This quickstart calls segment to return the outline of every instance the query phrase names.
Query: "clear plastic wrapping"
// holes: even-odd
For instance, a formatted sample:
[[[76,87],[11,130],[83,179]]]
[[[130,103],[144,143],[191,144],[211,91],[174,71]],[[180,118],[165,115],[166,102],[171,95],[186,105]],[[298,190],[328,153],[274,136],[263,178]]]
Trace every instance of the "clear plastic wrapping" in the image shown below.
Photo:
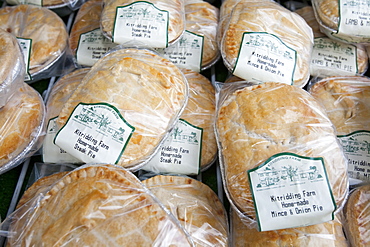
[[[24,5],[8,6],[0,9],[0,27],[17,37],[25,57],[26,67],[26,81],[33,81],[48,78],[52,75],[55,76],[60,75],[70,69],[74,68],[74,64],[70,52],[68,45],[68,34],[63,20],[54,12],[46,8],[22,4]]]
[[[78,69],[59,78],[52,88],[49,96],[46,103],[46,135],[42,147],[43,161],[49,163],[57,163],[61,162],[74,163],[81,163],[81,161],[68,154],[53,143],[57,130],[56,123],[56,119],[58,116],[64,105],[75,90],[81,82],[85,75],[91,70],[88,68],[84,68],[82,69]]]
[[[84,162],[100,162],[115,163],[130,169],[136,169],[144,165],[156,151],[178,119],[187,103],[189,90],[187,80],[178,68],[169,61],[146,49],[123,48],[112,50],[108,53],[93,66],[65,104],[56,122],[59,130],[54,142],[68,153],[78,158]]]
[[[20,47],[15,36],[9,33],[4,30],[0,29],[0,42],[1,46],[0,51],[0,59],[1,63],[0,68],[0,108],[4,106],[8,101],[11,96],[23,85],[25,74],[25,65],[23,55]]]
[[[312,6],[307,6],[298,10],[295,12],[303,17],[312,29],[315,37],[311,60],[310,71],[310,75],[315,77],[338,76],[342,76],[361,75],[365,73],[368,68],[368,55],[365,46],[361,44],[349,44],[334,40],[328,37],[320,31],[320,26],[316,19],[313,8]]]
[[[103,0],[103,11],[101,17],[101,27],[103,34],[117,44],[126,45],[132,44],[133,42],[138,43],[145,47],[152,48],[164,48],[178,40],[185,30],[185,21],[184,0],[152,0],[148,1],[122,0]]]
[[[368,144],[370,140],[370,118],[369,114],[370,110],[370,78],[363,76],[357,76],[341,77],[328,77],[320,80],[314,81],[310,84],[309,91],[317,101],[323,105],[329,118],[332,122],[336,129],[336,133],[338,136],[348,160],[348,172],[350,180],[350,184],[354,184],[363,181],[370,181],[370,173],[368,172],[370,159],[368,152]]]
[[[218,24],[219,11],[216,7],[205,1],[199,0],[194,0],[190,1],[186,1],[185,8],[186,30],[202,36],[204,40],[203,41],[203,50],[201,68],[206,69],[213,65],[219,59],[220,55],[218,45],[216,39]]]
[[[309,93],[302,89],[294,86],[281,83],[266,83],[258,85],[234,82],[223,85],[219,96],[216,123],[216,131],[219,148],[219,156],[225,192],[234,209],[239,213],[241,218],[257,221],[260,230],[278,229],[316,224],[330,220],[333,216],[345,203],[348,192],[347,163],[342,149],[336,136],[335,129],[322,107]],[[316,205],[322,205],[322,213],[327,210],[327,218],[319,216],[316,209]]]
[[[313,48],[313,35],[311,29],[301,16],[272,1],[253,2],[255,1],[241,1],[232,8],[228,18],[220,20],[220,50],[225,65],[233,74],[249,81],[255,81],[259,83],[270,81],[282,82],[300,87],[305,86],[310,76],[309,71],[312,48]]]
[[[193,246],[192,240],[175,218],[132,173],[120,167],[110,165],[100,164],[98,165],[85,165],[66,174],[56,175],[51,179],[43,179],[44,184],[38,194],[27,200],[1,224],[2,230],[8,225],[10,229],[2,232],[8,234],[8,246],[53,246],[57,245],[82,246]]]
[[[313,0],[312,3],[317,21],[319,22],[321,31],[331,38],[342,42],[351,43],[370,43],[369,27],[368,23],[370,21],[369,17],[370,9],[366,1],[362,0],[354,1],[349,3],[349,2],[341,0]]]
[[[261,232],[257,231],[255,227],[247,224],[240,219],[235,211],[231,211],[230,216],[231,231],[230,236],[233,247],[240,247],[271,246],[277,247],[294,246],[305,246],[328,247],[349,247],[343,231],[342,224],[338,217],[331,221],[315,225],[303,227],[293,228],[271,231]]]
[[[42,99],[38,92],[23,82],[23,86],[16,91],[4,107],[0,108],[0,174],[18,165],[28,157],[32,156],[41,146],[43,134],[43,127],[45,115],[45,107]]]
[[[173,173],[191,175],[196,175],[210,167],[213,163],[217,155],[217,146],[214,131],[215,109],[215,91],[211,82],[205,77],[199,73],[188,69],[181,69],[188,82],[189,86],[189,97],[188,102],[183,112],[180,117],[179,123],[174,127],[166,141],[161,145],[160,152],[143,167],[144,170],[151,171],[157,174],[169,173]]]
[[[82,5],[77,13],[76,17],[72,26],[69,38],[69,43],[73,54],[76,58],[78,64],[82,66],[91,66],[98,60],[107,52],[112,48],[117,45],[110,40],[105,37],[102,32],[100,28],[100,21],[102,9],[102,0],[89,0]]]
[[[365,183],[358,186],[352,190],[350,194],[347,202],[344,208],[345,221],[344,222],[344,227],[346,235],[350,242],[351,246],[361,247],[370,246],[370,224],[369,220],[370,214],[370,183]]]
[[[163,203],[168,209],[179,221],[192,238],[196,246],[210,247],[217,246],[229,246],[228,229],[228,220],[226,210],[215,193],[206,185],[194,179],[188,177],[174,176],[156,176],[143,181],[143,184],[149,188],[162,204]]]

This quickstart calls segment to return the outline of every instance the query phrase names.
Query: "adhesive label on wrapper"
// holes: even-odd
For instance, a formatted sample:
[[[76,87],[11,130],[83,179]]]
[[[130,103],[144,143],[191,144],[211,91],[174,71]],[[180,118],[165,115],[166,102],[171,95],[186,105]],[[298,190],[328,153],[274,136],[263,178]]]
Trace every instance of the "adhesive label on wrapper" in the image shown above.
[[[296,51],[285,44],[275,35],[263,32],[244,32],[237,60],[233,72],[233,74],[246,80],[261,83],[272,81],[289,84],[293,84],[293,78],[296,65],[297,56]]]
[[[159,150],[153,158],[145,165],[143,169],[158,172],[175,173],[191,175],[198,174],[201,162],[202,138],[203,129],[195,126],[182,119],[180,119],[161,146]]]
[[[62,149],[53,143],[55,136],[57,132],[56,119],[58,118],[53,118],[51,119],[50,119],[47,126],[46,133],[43,144],[43,162],[50,163],[57,163],[61,162],[70,163],[81,163],[81,161],[72,156]]]
[[[334,37],[345,40],[347,42],[363,42],[367,43],[370,42],[370,11],[369,4],[368,0],[339,0],[339,12],[338,31],[335,33],[331,33]]]
[[[157,49],[158,53],[159,53],[164,57],[170,60],[174,64],[179,67],[182,68],[190,69],[196,72],[200,72],[201,70],[203,49],[204,37],[200,35],[187,31],[185,31],[179,41],[172,45],[166,48]]]
[[[370,182],[370,131],[357,131],[347,135],[342,135],[338,136],[338,137],[348,161],[348,174],[350,182],[357,183],[356,180],[360,180],[358,182]]]
[[[134,127],[127,123],[116,108],[110,104],[104,103],[91,104],[80,103],[76,107],[66,123],[57,134],[54,140],[54,143],[71,155],[86,163],[117,163],[121,156],[135,129]]]
[[[76,55],[77,63],[83,65],[88,66],[92,66],[110,50],[117,45],[103,35],[100,29],[97,29],[81,34],[79,39],[78,46],[76,51]]]
[[[297,227],[317,224],[328,221],[333,220],[336,205],[327,176],[323,159],[299,156],[292,153],[281,153],[271,157],[259,167],[252,169],[248,171],[249,179],[259,227],[261,231],[265,231]]]
[[[29,67],[31,54],[32,40],[33,39],[26,39],[17,37],[17,40],[21,48],[23,55],[26,67],[25,80],[26,81],[31,81],[32,79],[32,78],[29,72]]]
[[[327,38],[320,37],[314,39],[314,45],[312,54],[310,70],[311,74],[327,76],[325,71],[329,71],[331,74],[340,72],[341,75],[346,75],[350,76],[358,74],[357,57],[357,47],[351,44],[347,44],[343,43]]]
[[[160,10],[151,3],[140,1],[124,6],[117,7],[114,28],[112,36],[113,38],[113,43],[122,44],[135,40],[154,48],[164,48],[168,46],[168,35],[169,15],[168,11]]]

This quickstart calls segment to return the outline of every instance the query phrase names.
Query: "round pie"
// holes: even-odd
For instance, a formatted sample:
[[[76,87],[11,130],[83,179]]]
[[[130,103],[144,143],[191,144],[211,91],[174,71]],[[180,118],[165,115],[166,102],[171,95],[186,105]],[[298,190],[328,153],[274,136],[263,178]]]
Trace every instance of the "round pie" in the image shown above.
[[[18,38],[26,39],[31,41],[30,55],[28,68],[28,72],[33,76],[50,67],[56,60],[62,56],[66,50],[68,42],[68,34],[63,20],[54,12],[46,8],[29,5],[18,5],[16,6],[8,6],[0,9],[0,28],[5,30],[11,33]]]

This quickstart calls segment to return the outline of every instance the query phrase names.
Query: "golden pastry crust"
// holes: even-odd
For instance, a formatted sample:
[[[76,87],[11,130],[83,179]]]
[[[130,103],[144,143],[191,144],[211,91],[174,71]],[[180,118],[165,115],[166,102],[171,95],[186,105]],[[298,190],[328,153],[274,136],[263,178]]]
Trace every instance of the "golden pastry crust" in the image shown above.
[[[154,4],[158,9],[168,11],[169,15],[168,32],[168,43],[170,44],[177,40],[183,33],[185,29],[184,3],[183,0],[152,0],[148,1],[145,1]],[[116,11],[116,7],[128,5],[132,3],[137,2],[137,0],[103,0],[103,9],[101,17],[101,27],[103,32],[107,37],[112,38],[112,33],[114,29]]]
[[[89,0],[84,3],[79,9],[73,24],[71,30],[69,38],[69,44],[72,51],[75,56],[78,45],[80,36],[80,35],[87,32],[100,28],[100,20],[102,9],[102,0]]]
[[[344,226],[349,240],[352,246],[361,247],[365,247],[370,245],[370,223],[369,219],[370,215],[370,184],[366,184],[358,187],[353,190],[350,195],[344,209],[345,219],[346,220]]]
[[[317,1],[313,1],[313,5],[317,18],[319,22],[323,27],[332,29],[336,30],[338,29],[339,17],[339,8],[338,1],[336,0],[315,0]]]
[[[310,76],[309,71],[311,55],[313,44],[313,37],[311,29],[301,16],[288,10],[277,3],[268,1],[261,2],[240,2],[234,7],[220,44],[221,53],[225,64],[229,70],[233,70],[236,64],[244,32],[265,32],[276,36],[288,46],[296,51],[297,56],[296,61],[296,65],[293,76],[293,86],[303,87],[307,82]]]
[[[186,30],[197,34],[203,36],[204,40],[202,62],[202,67],[207,67],[213,64],[218,60],[219,56],[219,50],[218,45],[216,41],[218,22],[219,11],[216,7],[205,1],[193,2],[190,1],[185,4],[185,8]]]
[[[300,9],[295,12],[304,18],[308,24],[312,29],[315,38],[320,37],[333,43],[341,45],[342,44],[347,46],[350,44],[347,44],[329,39],[325,34],[320,31],[320,26],[315,17],[313,7],[311,6],[307,6]],[[359,74],[365,73],[368,67],[368,55],[365,46],[360,44],[351,44],[357,48],[353,48],[356,52],[356,66]],[[340,70],[331,67],[326,70],[326,73],[337,76],[340,76]],[[319,76],[324,77],[317,71],[311,71],[311,76]],[[314,42],[316,43],[316,39]]]
[[[254,205],[247,171],[260,165],[273,155],[284,152],[289,152],[308,157],[322,157],[325,165],[329,183],[337,206],[341,207],[346,198],[348,191],[347,163],[338,141],[332,124],[325,114],[320,104],[308,93],[302,89],[291,85],[268,82],[260,85],[245,87],[238,90],[234,90],[220,106],[216,120],[216,127],[221,155],[226,190],[229,194],[232,202],[245,215],[255,218]]]
[[[310,92],[316,100],[320,102],[324,107],[328,116],[334,125],[338,135],[346,135],[358,130],[370,130],[370,78],[359,76],[350,76],[348,77],[328,77],[317,82],[310,88]]]
[[[10,227],[17,235],[8,239],[10,246],[65,246],[152,246],[167,240],[174,246],[190,246],[184,233],[176,222],[172,220],[169,216],[133,174],[123,169],[108,165],[97,165],[93,166],[85,166],[69,173],[53,185],[35,207],[28,210],[28,216],[24,215]],[[170,237],[167,232],[171,231]]]
[[[169,61],[147,50],[141,49],[122,49],[113,51],[101,59],[94,65],[64,106],[57,120],[57,125],[61,127],[64,125],[75,107],[81,102],[88,103],[94,103],[105,102],[114,106],[118,109],[125,120],[131,125],[136,128],[122,155],[117,164],[128,168],[134,166],[150,157],[166,135],[176,119],[182,111],[187,101],[188,91],[188,85],[186,79],[178,68]]]
[[[84,68],[82,69],[78,69],[72,72],[67,74],[60,78],[58,80],[54,85],[50,93],[46,106],[47,113],[46,116],[47,121],[58,116],[62,108],[74,91],[82,81],[85,76],[90,70],[90,68]]]
[[[154,194],[172,213],[181,223],[193,239],[196,246],[228,246],[228,224],[226,211],[216,194],[206,185],[192,178],[177,176],[164,176],[160,175],[142,181]]]
[[[5,166],[28,148],[29,149],[32,144],[36,142],[40,134],[40,128],[42,127],[44,116],[44,104],[41,97],[38,92],[26,84],[24,84],[10,99],[4,107],[0,108],[0,167]]]
[[[189,97],[187,105],[184,110],[184,111],[180,117],[193,125],[194,125],[203,129],[202,149],[201,158],[201,170],[210,166],[216,157],[217,153],[217,147],[216,138],[214,132],[215,108],[215,91],[211,82],[201,74],[188,69],[182,69],[183,72],[189,84]]]
[[[271,231],[260,232],[254,227],[244,224],[234,211],[231,214],[231,232],[232,246],[237,247],[253,247],[257,246],[272,247],[299,246],[333,247],[347,247],[348,245],[342,229],[342,224],[337,217],[331,221],[315,225]]]
[[[68,40],[68,34],[63,20],[54,12],[46,8],[29,5],[18,5],[16,6],[10,6],[0,9],[0,27],[18,37],[32,40],[32,44],[29,65],[29,71],[31,75],[41,71],[61,56],[66,51]]]

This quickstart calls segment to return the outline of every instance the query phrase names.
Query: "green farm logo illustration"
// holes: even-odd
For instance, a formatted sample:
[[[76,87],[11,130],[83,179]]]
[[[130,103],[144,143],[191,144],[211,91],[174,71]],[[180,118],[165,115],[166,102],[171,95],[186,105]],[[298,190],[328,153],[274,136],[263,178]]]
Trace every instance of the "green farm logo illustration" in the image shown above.
[[[160,12],[161,10],[154,11],[150,11],[150,8],[155,9],[157,9],[151,4],[147,3],[143,5],[148,5],[145,7],[136,7],[132,5],[131,5],[127,7],[123,7],[122,10],[123,13],[118,17],[122,18],[131,19],[133,18],[136,19],[149,20],[153,20],[161,22],[165,21],[164,14]],[[139,4],[142,5],[144,4]]]
[[[344,152],[348,154],[351,153],[361,153],[370,154],[370,144],[368,141],[364,140],[360,141],[357,139],[353,137],[349,137],[348,139],[341,139],[342,145]]]
[[[272,166],[266,166],[261,169],[255,171],[258,175],[259,180],[256,187],[259,188],[277,186],[284,184],[288,182],[295,182],[312,181],[323,178],[323,175],[319,173],[318,169],[315,165],[311,166],[307,169],[303,170],[299,169],[299,167],[294,165],[285,165],[277,169]]]
[[[89,107],[87,106],[82,108],[81,112],[80,112],[76,115],[74,115],[74,119],[78,121],[87,125],[95,125],[96,129],[103,133],[107,135],[109,135],[114,139],[118,141],[123,142],[124,140],[124,134],[125,130],[121,127],[117,128],[114,128],[114,126],[111,126],[111,122],[108,117],[107,117],[102,113],[97,112],[95,108],[96,107]]]
[[[171,139],[175,142],[180,142],[184,143],[186,142],[189,144],[197,144],[199,143],[199,139],[196,132],[182,133],[185,132],[178,127],[175,127],[172,132],[171,135],[173,139]]]

